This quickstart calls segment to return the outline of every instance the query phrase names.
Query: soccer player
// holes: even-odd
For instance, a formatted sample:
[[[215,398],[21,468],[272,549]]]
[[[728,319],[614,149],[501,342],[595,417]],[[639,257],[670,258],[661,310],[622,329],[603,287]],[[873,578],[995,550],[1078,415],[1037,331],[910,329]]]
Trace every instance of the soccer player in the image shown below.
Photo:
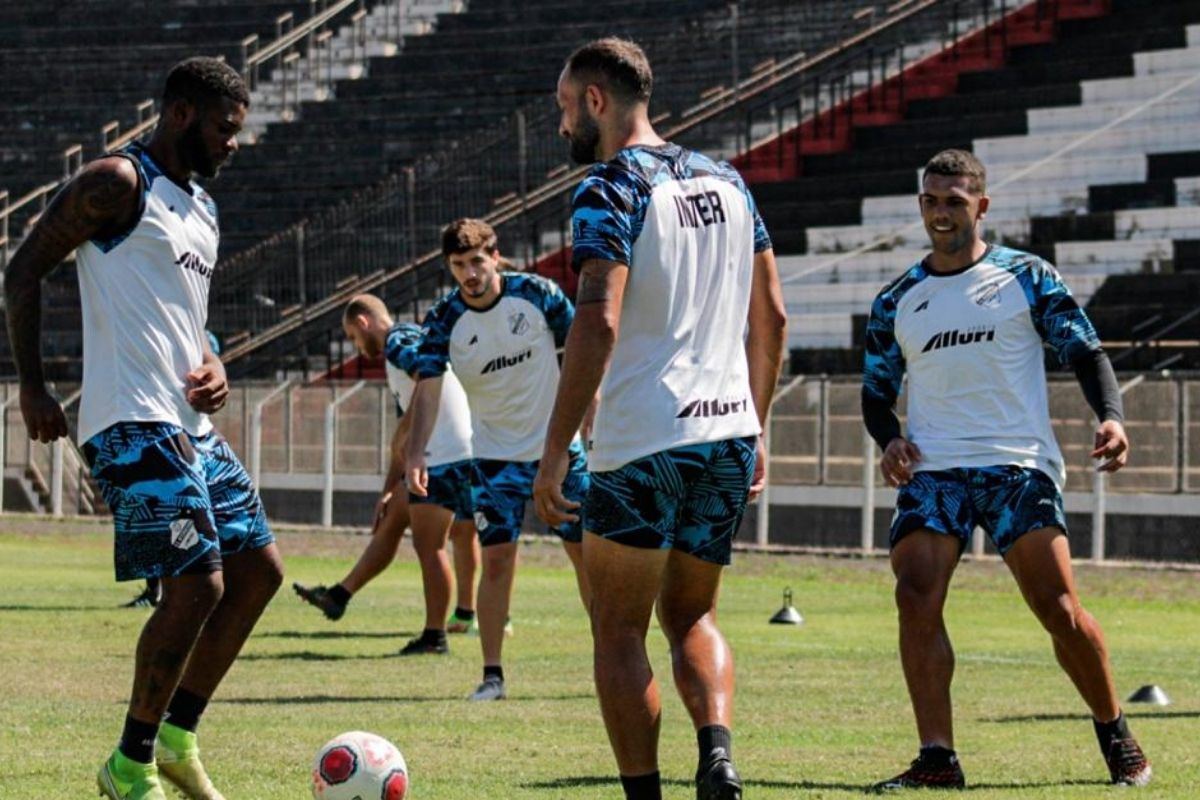
[[[63,409],[45,388],[40,351],[41,280],[75,250],[83,314],[84,372],[77,436],[115,520],[115,576],[120,581],[161,577],[164,595],[144,627],[137,645],[132,694],[120,743],[98,772],[99,791],[113,800],[166,800],[160,775],[191,798],[220,799],[199,760],[195,731],[202,713],[282,579],[282,564],[257,492],[228,444],[216,433],[208,416],[223,407],[229,392],[223,366],[211,350],[204,330],[209,289],[219,248],[216,204],[192,176],[212,178],[234,152],[250,100],[239,73],[215,58],[191,58],[173,67],[166,79],[160,120],[148,142],[90,162],[59,192],[12,259],[5,280],[9,333],[20,378],[20,406],[30,437],[47,443],[69,433]]]
[[[475,518],[483,553],[482,577],[478,593],[478,615],[484,666],[483,680],[469,699],[477,701],[499,700],[507,696],[501,654],[515,571],[518,540],[559,375],[556,348],[563,343],[575,309],[556,284],[538,276],[505,271],[493,228],[481,219],[459,219],[443,231],[442,251],[457,287],[428,312],[416,360],[417,387],[412,400],[412,422],[405,452],[410,492],[423,498],[430,490],[425,448],[437,419],[447,371],[451,366],[467,395],[471,415],[473,462],[471,478]],[[587,489],[586,457],[577,434],[570,443],[570,467],[563,473],[563,492],[571,498],[582,498]],[[579,568],[581,530],[578,523],[565,523],[556,529],[575,568],[580,593],[587,607],[588,586]]]
[[[426,611],[425,630],[400,651],[400,655],[447,654],[447,616],[452,578],[446,544],[449,537],[455,542],[455,565],[458,581],[458,605],[449,621],[464,632],[474,619],[474,574],[480,557],[470,493],[471,427],[465,394],[451,371],[446,374],[436,426],[426,454],[430,472],[429,497],[409,497],[403,482],[405,473],[403,450],[411,416],[405,416],[416,383],[411,376],[422,329],[412,323],[395,323],[385,304],[377,296],[365,294],[353,297],[343,312],[343,330],[360,353],[369,358],[385,357],[387,379],[401,419],[391,441],[391,462],[377,506],[371,540],[349,575],[333,587],[306,587],[296,582],[294,589],[302,598],[320,608],[332,620],[340,619],[352,595],[387,566],[393,559],[404,530],[411,520],[414,545],[422,572]]]
[[[647,118],[653,75],[643,51],[631,42],[610,38],[589,42],[570,56],[557,84],[562,130],[576,162],[597,162],[575,193],[573,204],[573,263],[580,276],[576,319],[567,341],[561,379],[534,490],[539,514],[550,523],[577,519],[576,504],[557,490],[567,467],[568,444],[598,388],[600,399],[589,455],[593,482],[582,509],[584,570],[590,586],[595,680],[602,712],[627,798],[661,798],[657,751],[661,704],[644,643],[653,607],[669,642],[676,685],[698,734],[699,760],[696,779],[698,799],[741,798],[742,784],[732,762],[731,738],[734,680],[731,650],[716,624],[716,603],[721,576],[749,497],[760,491],[765,461],[760,435],[781,365],[786,319],[771,242],[750,194],[736,169],[659,138]]]
[[[1053,267],[1039,257],[984,241],[979,227],[989,207],[984,166],[969,152],[948,149],[934,156],[925,167],[918,204],[933,251],[877,295],[868,321],[862,403],[865,426],[884,452],[879,465],[888,484],[900,487],[889,539],[899,621],[901,661],[916,718],[921,753],[908,770],[876,786],[881,790],[914,787],[963,788],[965,780],[954,749],[950,688],[955,661],[942,613],[951,577],[975,526],[984,528],[1012,573],[1029,607],[1051,636],[1055,655],[1093,714],[1096,734],[1114,784],[1146,785],[1152,769],[1128,728],[1117,698],[1102,629],[1079,602],[1072,573],[1061,489],[1066,473],[1049,417],[1043,350],[1047,345],[1061,364],[1072,368],[1098,420],[1091,457],[1103,459],[1096,469],[1113,473],[1126,463],[1128,448],[1116,378],[1091,324]],[[908,430],[905,436],[893,409],[906,373],[908,377]]]

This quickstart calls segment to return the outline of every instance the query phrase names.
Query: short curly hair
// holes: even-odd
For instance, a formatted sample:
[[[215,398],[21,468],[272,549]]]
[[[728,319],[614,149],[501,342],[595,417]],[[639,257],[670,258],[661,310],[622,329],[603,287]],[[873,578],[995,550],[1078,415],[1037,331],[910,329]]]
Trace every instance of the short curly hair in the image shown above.
[[[498,249],[497,234],[491,225],[482,219],[470,218],[460,218],[447,225],[442,234],[442,254],[447,257],[451,255],[460,254],[481,247],[494,254]]]
[[[164,106],[181,99],[201,108],[221,98],[227,98],[248,107],[250,103],[250,95],[244,80],[238,72],[218,58],[198,56],[186,59],[173,67],[167,75],[162,99]]]
[[[970,190],[980,195],[986,194],[987,182],[986,168],[975,155],[967,151],[959,149],[946,149],[934,155],[923,169],[922,181],[927,175],[938,175],[952,177],[967,177],[970,181]]]

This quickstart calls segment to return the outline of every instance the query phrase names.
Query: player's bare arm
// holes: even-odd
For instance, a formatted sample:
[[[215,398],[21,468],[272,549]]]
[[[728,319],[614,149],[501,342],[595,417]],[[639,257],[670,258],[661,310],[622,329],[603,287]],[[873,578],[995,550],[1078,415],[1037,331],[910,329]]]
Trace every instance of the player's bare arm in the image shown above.
[[[412,412],[402,416],[390,442],[390,464],[373,517],[373,525],[377,525],[386,513],[395,491],[404,489],[404,485],[406,469],[405,449],[407,438],[411,429]]]
[[[437,418],[442,388],[442,376],[419,379],[414,390],[409,413],[404,416],[412,418],[404,450],[405,466],[408,487],[411,492],[422,497],[427,496],[428,475],[425,458],[425,452]]]
[[[575,316],[566,340],[559,383],[538,472],[534,480],[533,491],[537,513],[548,524],[557,525],[576,520],[577,516],[568,512],[579,506],[563,497],[561,487],[568,468],[568,447],[583,423],[589,407],[594,402],[617,340],[623,296],[629,270],[626,264],[592,258],[581,266]]]
[[[58,402],[46,391],[41,361],[40,338],[41,281],[76,248],[90,239],[113,233],[128,225],[137,214],[139,182],[136,171],[130,162],[121,156],[92,161],[56,195],[15,254],[5,273],[5,294],[9,336],[20,381],[20,406],[30,437],[41,442],[49,442],[67,434],[66,419]]]
[[[749,331],[746,344],[746,350],[751,392],[760,424],[765,426],[772,398],[782,366],[786,339],[787,316],[773,250],[769,249],[755,254],[748,318]],[[751,487],[751,496],[755,497],[762,491],[765,474],[766,452],[760,436],[754,477]]]

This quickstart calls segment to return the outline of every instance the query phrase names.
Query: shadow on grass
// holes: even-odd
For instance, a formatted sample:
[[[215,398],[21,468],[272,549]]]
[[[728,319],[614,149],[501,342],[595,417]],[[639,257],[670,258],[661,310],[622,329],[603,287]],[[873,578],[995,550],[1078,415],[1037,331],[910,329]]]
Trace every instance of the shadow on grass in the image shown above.
[[[33,612],[66,612],[89,611],[105,611],[118,610],[123,607],[118,605],[104,606],[47,606],[16,604],[11,604],[7,605],[0,605],[0,612],[6,611]]]
[[[619,779],[615,776],[572,776],[547,781],[531,782],[521,784],[522,788],[540,790],[586,789],[602,786],[619,786]],[[760,788],[798,790],[839,790],[855,792],[862,792],[866,790],[864,785],[858,784],[805,781],[778,781],[750,780],[746,782],[747,789]],[[663,778],[662,785],[690,788],[695,786],[694,782],[689,780]]]
[[[439,702],[463,700],[462,696],[456,694],[439,696],[346,696],[312,695],[264,697],[259,698],[253,697],[217,698],[212,702],[222,704],[247,705],[316,705],[350,703],[418,703]]]
[[[351,655],[332,653],[322,653],[311,651],[294,651],[281,653],[244,654],[240,655],[238,660],[247,662],[268,661],[342,661],[377,660],[389,659],[398,657],[397,653],[391,653],[356,655]]]
[[[1034,782],[1001,782],[979,783],[968,783],[965,791],[988,790],[1014,790],[1071,787],[1112,787],[1108,780],[1093,779],[1068,779],[1070,780]]]
[[[981,721],[997,723],[1047,722],[1070,721],[1090,721],[1091,717],[1086,714],[1060,714],[1036,714],[981,718]],[[1200,718],[1200,711],[1195,710],[1157,711],[1140,711],[1127,709],[1128,719],[1173,719]]]
[[[392,639],[410,637],[417,634],[409,632],[351,631],[340,630],[336,631],[281,631],[256,634],[254,638],[301,639],[326,640],[353,639]]]

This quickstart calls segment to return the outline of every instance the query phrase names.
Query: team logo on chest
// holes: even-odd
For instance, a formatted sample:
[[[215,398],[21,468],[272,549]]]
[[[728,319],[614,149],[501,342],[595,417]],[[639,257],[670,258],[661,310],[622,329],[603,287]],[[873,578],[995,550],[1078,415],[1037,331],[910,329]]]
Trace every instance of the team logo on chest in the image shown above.
[[[508,320],[510,331],[515,335],[524,335],[530,328],[529,322],[524,312],[518,312],[513,314],[509,315]]]
[[[1000,290],[1000,281],[995,280],[974,288],[971,292],[971,298],[979,307],[994,309],[999,307],[1001,303]]]

